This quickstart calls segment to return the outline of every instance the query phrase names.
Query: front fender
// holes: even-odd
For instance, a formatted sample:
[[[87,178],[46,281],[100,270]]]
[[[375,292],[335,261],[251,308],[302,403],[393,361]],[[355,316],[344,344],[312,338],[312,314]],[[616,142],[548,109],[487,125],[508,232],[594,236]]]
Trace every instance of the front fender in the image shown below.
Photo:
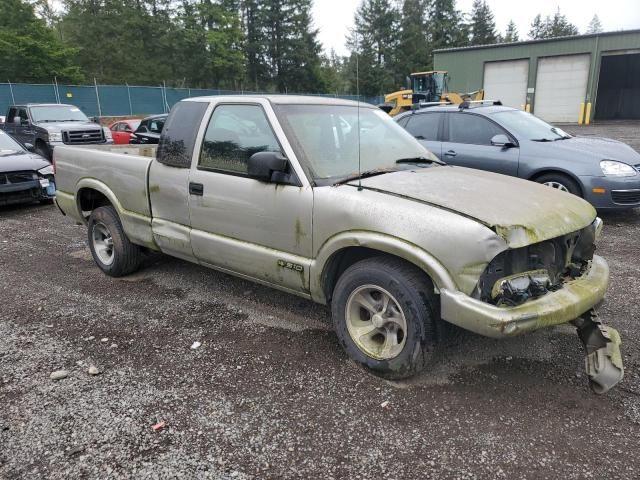
[[[339,233],[331,237],[321,246],[315,259],[310,266],[310,290],[312,298],[319,303],[327,303],[323,287],[326,268],[333,255],[343,249],[351,247],[364,247],[399,257],[421,268],[433,281],[436,288],[456,291],[458,289],[453,279],[445,267],[434,257],[428,252],[414,244],[393,236],[369,231],[351,231]]]

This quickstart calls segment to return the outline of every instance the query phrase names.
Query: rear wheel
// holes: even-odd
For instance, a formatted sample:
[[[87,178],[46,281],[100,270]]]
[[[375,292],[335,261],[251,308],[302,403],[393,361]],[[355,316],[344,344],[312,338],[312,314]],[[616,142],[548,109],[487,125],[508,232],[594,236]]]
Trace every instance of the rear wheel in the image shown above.
[[[566,175],[558,173],[549,173],[542,175],[536,179],[537,182],[558,190],[573,194],[582,197],[581,191],[579,186],[573,179]]]
[[[437,316],[435,307],[437,303],[431,282],[421,270],[398,259],[381,257],[376,257],[358,262],[347,269],[336,284],[332,302],[332,314],[337,335],[343,347],[355,362],[386,378],[395,379],[405,378],[413,375],[424,368],[432,354],[436,339],[435,324]]]
[[[138,270],[141,260],[141,251],[139,247],[131,243],[125,234],[120,221],[114,209],[110,206],[96,208],[90,216],[88,224],[88,239],[91,252],[94,260],[101,270],[108,275],[115,277],[123,276]]]

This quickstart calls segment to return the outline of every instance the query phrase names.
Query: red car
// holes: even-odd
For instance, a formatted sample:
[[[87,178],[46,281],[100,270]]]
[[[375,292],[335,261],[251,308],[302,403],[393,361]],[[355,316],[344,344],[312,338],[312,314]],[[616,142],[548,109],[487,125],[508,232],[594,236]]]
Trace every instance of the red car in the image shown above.
[[[111,131],[113,139],[114,144],[129,144],[134,131],[137,129],[140,124],[141,120],[137,119],[130,119],[128,120],[122,120],[114,123],[109,127]]]

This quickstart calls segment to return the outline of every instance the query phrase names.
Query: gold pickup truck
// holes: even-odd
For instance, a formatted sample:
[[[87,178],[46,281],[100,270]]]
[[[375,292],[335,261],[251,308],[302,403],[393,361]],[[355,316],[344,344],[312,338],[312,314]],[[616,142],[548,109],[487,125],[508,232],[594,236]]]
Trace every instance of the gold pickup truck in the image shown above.
[[[179,102],[170,112],[157,149],[153,146],[58,147],[55,151],[57,203],[64,214],[88,226],[88,240],[95,263],[108,275],[121,276],[137,270],[144,250],[158,251],[330,305],[337,336],[354,361],[387,378],[404,378],[429,366],[442,320],[490,337],[507,337],[573,321],[587,350],[587,369],[594,391],[603,392],[615,385],[623,375],[617,332],[600,324],[592,309],[604,298],[608,283],[608,265],[593,250],[602,225],[593,208],[580,198],[520,179],[443,164],[378,108],[335,99],[289,96],[197,97]]]

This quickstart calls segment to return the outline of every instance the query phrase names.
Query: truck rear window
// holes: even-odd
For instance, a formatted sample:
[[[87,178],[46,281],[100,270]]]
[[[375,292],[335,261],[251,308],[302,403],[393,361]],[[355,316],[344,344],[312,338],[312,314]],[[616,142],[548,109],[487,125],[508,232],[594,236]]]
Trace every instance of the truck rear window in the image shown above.
[[[190,167],[197,134],[199,129],[208,104],[203,102],[183,101],[175,105],[167,119],[159,143],[157,157],[157,161],[166,165],[181,168],[188,168]]]

